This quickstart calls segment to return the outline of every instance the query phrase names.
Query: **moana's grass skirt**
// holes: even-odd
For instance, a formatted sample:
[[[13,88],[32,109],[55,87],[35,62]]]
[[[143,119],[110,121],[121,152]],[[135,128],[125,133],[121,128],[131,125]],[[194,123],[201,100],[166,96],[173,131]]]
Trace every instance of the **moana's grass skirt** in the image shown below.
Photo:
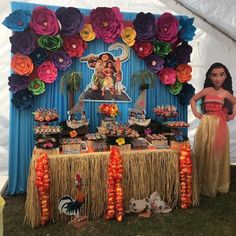
[[[208,196],[215,197],[217,192],[227,193],[229,189],[230,181],[230,166],[229,133],[228,126],[224,117],[216,115],[204,115],[200,123],[195,135],[194,144],[194,153],[196,161],[196,166],[198,178],[199,188],[199,193]]]

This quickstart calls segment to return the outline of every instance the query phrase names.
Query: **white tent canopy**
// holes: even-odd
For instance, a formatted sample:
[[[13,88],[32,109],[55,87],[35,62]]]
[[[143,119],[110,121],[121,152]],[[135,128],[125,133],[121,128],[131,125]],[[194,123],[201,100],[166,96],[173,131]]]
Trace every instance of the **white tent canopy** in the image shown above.
[[[122,12],[150,12],[154,14],[161,14],[168,11],[176,15],[185,15],[195,18],[194,24],[197,28],[196,35],[191,43],[193,50],[191,57],[191,65],[193,69],[192,79],[190,83],[194,86],[197,92],[202,89],[205,78],[205,74],[210,65],[215,62],[221,62],[227,66],[233,78],[233,88],[236,92],[236,62],[235,58],[236,52],[236,0],[191,0],[187,1],[181,0],[170,0],[166,1],[162,0],[126,0],[104,1],[100,0],[92,1],[67,0],[61,1],[56,0],[38,1],[29,0],[23,2],[63,6],[73,6],[79,8],[93,9],[99,6],[105,6],[107,7],[118,6]],[[0,58],[0,90],[1,88],[0,118],[0,175],[7,175],[8,167],[8,137],[9,115],[9,104],[8,77],[10,73],[10,45],[9,38],[11,34],[10,30],[0,24],[0,41],[1,45]],[[236,120],[228,122],[230,130],[231,144],[231,163],[236,162]],[[2,0],[0,4],[1,11],[0,18],[1,23],[10,12],[10,0]],[[189,108],[189,123],[190,121],[189,137],[192,141],[199,121],[194,118]]]

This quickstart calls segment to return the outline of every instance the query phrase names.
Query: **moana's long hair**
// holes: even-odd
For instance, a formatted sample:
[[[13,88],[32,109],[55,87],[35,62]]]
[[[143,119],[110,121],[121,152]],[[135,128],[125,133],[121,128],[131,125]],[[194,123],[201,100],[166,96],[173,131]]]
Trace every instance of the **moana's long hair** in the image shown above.
[[[210,87],[214,87],[214,83],[213,85],[211,78],[210,80],[210,76],[211,74],[213,69],[218,68],[223,68],[226,74],[226,78],[223,84],[222,83],[222,88],[228,91],[232,94],[233,94],[232,83],[232,78],[226,66],[221,63],[217,62],[213,64],[212,64],[208,70],[206,74],[206,78],[204,84],[204,88]],[[232,104],[227,100],[224,101],[224,105],[223,107],[227,109],[229,114],[233,113],[232,112]]]

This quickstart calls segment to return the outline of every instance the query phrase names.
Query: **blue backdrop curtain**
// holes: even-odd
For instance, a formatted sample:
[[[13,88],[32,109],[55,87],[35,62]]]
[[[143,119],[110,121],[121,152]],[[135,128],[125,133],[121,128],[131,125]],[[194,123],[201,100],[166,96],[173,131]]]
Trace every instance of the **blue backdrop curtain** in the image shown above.
[[[52,84],[46,84],[46,89],[45,93],[39,96],[35,96],[35,101],[33,106],[30,110],[24,111],[20,111],[11,105],[10,112],[10,120],[9,161],[9,185],[8,192],[12,194],[26,191],[28,172],[34,146],[34,136],[33,127],[37,125],[34,121],[32,113],[34,111],[39,107],[52,108],[56,108],[60,115],[59,121],[67,119],[68,99],[67,94],[60,94],[60,78],[64,72],[60,72],[56,81]],[[131,78],[133,73],[147,68],[144,61],[139,59],[132,49],[130,49],[130,59],[122,64],[123,76],[123,83],[127,90],[128,95],[132,98],[132,103],[118,103],[119,110],[121,111],[121,115],[118,117],[118,121],[124,122],[127,121],[128,115],[128,108],[132,108],[140,92],[137,88],[131,87]],[[164,85],[157,79],[155,83],[155,87],[148,90],[147,93],[147,104],[146,111],[148,117],[155,119],[155,115],[152,109],[158,105],[174,105],[178,108],[179,116],[177,119],[187,121],[187,106],[180,105],[176,97],[169,93],[167,86]],[[85,110],[90,121],[89,131],[95,131],[100,122],[100,117],[97,112],[98,110],[99,102],[85,102]],[[80,63],[78,59],[74,59],[72,66],[66,71],[71,70],[81,71],[83,76],[81,87],[81,91],[85,89],[86,86],[90,81],[93,71],[87,67],[86,63]],[[93,53],[94,54],[99,54],[104,51],[107,51],[109,44],[104,43],[102,40],[95,40],[88,43],[88,47],[83,56]],[[19,9],[32,11],[36,4],[32,4],[19,2],[11,2],[12,11]],[[133,21],[137,13],[123,13],[124,19]],[[89,15],[90,10],[80,9],[84,15]],[[46,6],[50,9],[55,11],[59,7],[51,6]],[[78,98],[80,94],[79,92],[76,96]]]

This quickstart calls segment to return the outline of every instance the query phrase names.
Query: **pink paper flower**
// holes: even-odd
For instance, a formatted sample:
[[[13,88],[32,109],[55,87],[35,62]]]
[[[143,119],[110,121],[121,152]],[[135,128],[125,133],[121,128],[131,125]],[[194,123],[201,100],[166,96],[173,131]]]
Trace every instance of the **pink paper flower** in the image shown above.
[[[97,38],[103,40],[107,43],[114,43],[120,35],[121,32],[123,28],[123,21],[122,23],[123,18],[118,7],[106,8],[108,7],[96,7],[98,8],[92,10],[90,14],[90,20]]]
[[[46,83],[52,83],[56,80],[57,76],[57,69],[53,63],[49,61],[45,61],[47,62],[43,62],[38,68],[38,75],[40,79]]]
[[[42,6],[37,6],[39,7],[35,7],[32,13],[32,17],[31,19],[30,26],[35,33],[41,35],[51,35],[53,36],[57,34],[59,29],[59,25],[55,12],[52,11],[47,8]]]
[[[159,17],[157,21],[157,36],[158,40],[170,43],[174,43],[177,41],[178,37],[178,20],[170,13],[166,12]]]
[[[166,85],[170,85],[175,83],[176,81],[176,71],[174,69],[170,68],[164,68],[160,73],[159,75],[160,77],[161,82]]]

